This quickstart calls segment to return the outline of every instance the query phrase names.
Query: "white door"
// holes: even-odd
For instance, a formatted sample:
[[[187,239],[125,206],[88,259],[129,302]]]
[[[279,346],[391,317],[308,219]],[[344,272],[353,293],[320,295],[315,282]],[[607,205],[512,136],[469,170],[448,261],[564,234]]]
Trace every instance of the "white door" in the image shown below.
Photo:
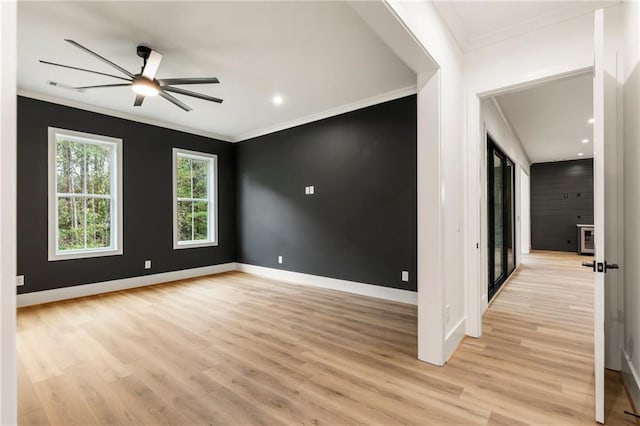
[[[615,76],[617,72],[615,58],[612,62],[610,52],[605,51],[605,22],[604,10],[595,11],[594,45],[593,124],[594,167],[594,225],[595,255],[593,260],[594,270],[594,362],[595,384],[595,418],[597,422],[604,423],[604,384],[605,353],[607,346],[605,342],[605,327],[606,299],[612,299],[616,296],[617,274],[614,270],[618,268],[615,257],[620,254],[616,248],[617,235],[616,216],[617,200],[615,187],[617,183],[616,158],[617,136],[616,91]],[[615,331],[608,334],[609,358],[615,351]],[[616,365],[609,361],[608,366]],[[612,46],[606,46],[610,51]]]

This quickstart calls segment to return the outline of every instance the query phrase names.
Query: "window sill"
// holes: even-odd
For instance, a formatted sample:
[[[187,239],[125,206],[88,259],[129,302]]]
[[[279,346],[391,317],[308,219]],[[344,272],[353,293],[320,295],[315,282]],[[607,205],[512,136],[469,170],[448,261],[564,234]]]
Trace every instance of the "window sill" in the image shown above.
[[[123,255],[123,249],[106,249],[104,250],[97,250],[87,251],[73,252],[58,254],[49,255],[48,261],[55,261],[68,260],[101,257],[114,256]]]
[[[202,242],[190,242],[178,243],[174,242],[174,244],[173,248],[176,249],[183,249],[196,248],[207,247],[218,246],[218,242],[216,241],[204,241]]]

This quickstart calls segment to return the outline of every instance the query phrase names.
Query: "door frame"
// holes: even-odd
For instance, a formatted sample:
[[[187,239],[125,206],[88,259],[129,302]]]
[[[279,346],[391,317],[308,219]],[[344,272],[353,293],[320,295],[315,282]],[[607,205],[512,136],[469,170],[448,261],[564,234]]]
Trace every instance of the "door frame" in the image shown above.
[[[531,245],[531,224],[530,195],[531,197],[530,188],[530,174],[526,172],[522,166],[520,166],[518,175],[520,192],[520,213],[519,217],[520,239],[520,255],[530,253]],[[526,176],[526,185],[523,185],[523,180]]]
[[[486,163],[486,130],[481,118],[481,98],[499,95],[539,85],[544,83],[569,77],[593,73],[593,65],[581,67],[571,67],[549,68],[540,73],[527,73],[514,79],[507,84],[467,89],[466,105],[467,139],[468,156],[466,164],[465,201],[467,236],[465,255],[465,295],[467,311],[466,333],[472,337],[480,337],[482,333],[482,317],[488,305],[488,275],[485,270],[488,260],[488,255],[486,209],[486,195],[487,179],[484,170]],[[516,190],[516,199],[520,196]]]

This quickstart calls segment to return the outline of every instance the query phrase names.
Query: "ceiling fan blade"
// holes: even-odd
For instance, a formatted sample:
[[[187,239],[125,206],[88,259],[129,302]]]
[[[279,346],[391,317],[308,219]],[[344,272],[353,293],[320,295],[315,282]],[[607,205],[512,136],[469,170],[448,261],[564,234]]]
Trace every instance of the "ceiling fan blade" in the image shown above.
[[[173,96],[167,93],[160,89],[159,94],[159,95],[186,111],[191,111],[192,109],[188,106]]]
[[[162,59],[162,55],[155,50],[151,50],[150,54],[146,61],[143,72],[142,71],[142,76],[148,79],[153,81],[159,66]]]
[[[222,103],[223,101],[222,99],[202,94],[182,89],[169,86],[162,86],[161,89],[167,91],[197,98],[214,102],[218,103]]]
[[[97,85],[87,86],[77,87],[73,87],[74,90],[81,90],[97,88],[121,87],[130,86],[131,86],[131,83],[123,83],[121,84],[117,84]]]
[[[134,106],[141,106],[145,98],[145,96],[141,94],[136,94],[135,100],[134,102]]]
[[[214,77],[210,78],[177,78],[159,79],[157,80],[161,86],[174,85],[201,84],[215,84],[220,83],[218,79]]]
[[[123,77],[110,74],[92,70],[77,67],[61,64],[51,62],[42,60],[38,61],[44,64],[55,66],[72,69],[82,71],[96,74],[106,76],[123,80],[127,81],[131,81],[130,79]]]
[[[47,81],[47,84],[52,86],[61,88],[78,92],[83,92],[83,90],[81,90],[77,89],[72,86],[63,83],[52,81]]]
[[[65,41],[92,55],[97,58],[111,66],[131,78],[134,78],[134,75],[130,72],[116,64],[96,53],[74,41],[75,40],[65,39]]]

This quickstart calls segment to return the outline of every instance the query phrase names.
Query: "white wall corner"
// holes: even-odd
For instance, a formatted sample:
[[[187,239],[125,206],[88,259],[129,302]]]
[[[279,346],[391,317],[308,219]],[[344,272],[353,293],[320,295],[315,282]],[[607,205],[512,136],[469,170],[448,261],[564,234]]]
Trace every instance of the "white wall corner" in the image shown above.
[[[631,361],[629,354],[623,349],[622,356],[622,370],[623,380],[626,387],[629,393],[632,402],[636,410],[640,407],[640,377],[634,367]]]
[[[0,272],[0,424],[8,425],[17,424],[16,324],[16,210],[17,203],[16,190],[16,71],[17,5],[16,1],[1,1],[0,7],[0,60],[2,64],[0,68],[0,200]]]
[[[128,278],[74,286],[22,294],[18,295],[17,300],[17,306],[22,307],[70,299],[118,291],[157,284],[167,283],[173,281],[227,272],[236,270],[236,262],[227,263],[203,267],[146,275]]]
[[[341,291],[371,297],[414,305],[417,305],[417,293],[412,291],[399,289],[364,283],[326,277],[259,266],[241,263],[237,263],[236,270],[247,273],[253,274],[270,279],[281,281],[288,283]]]

